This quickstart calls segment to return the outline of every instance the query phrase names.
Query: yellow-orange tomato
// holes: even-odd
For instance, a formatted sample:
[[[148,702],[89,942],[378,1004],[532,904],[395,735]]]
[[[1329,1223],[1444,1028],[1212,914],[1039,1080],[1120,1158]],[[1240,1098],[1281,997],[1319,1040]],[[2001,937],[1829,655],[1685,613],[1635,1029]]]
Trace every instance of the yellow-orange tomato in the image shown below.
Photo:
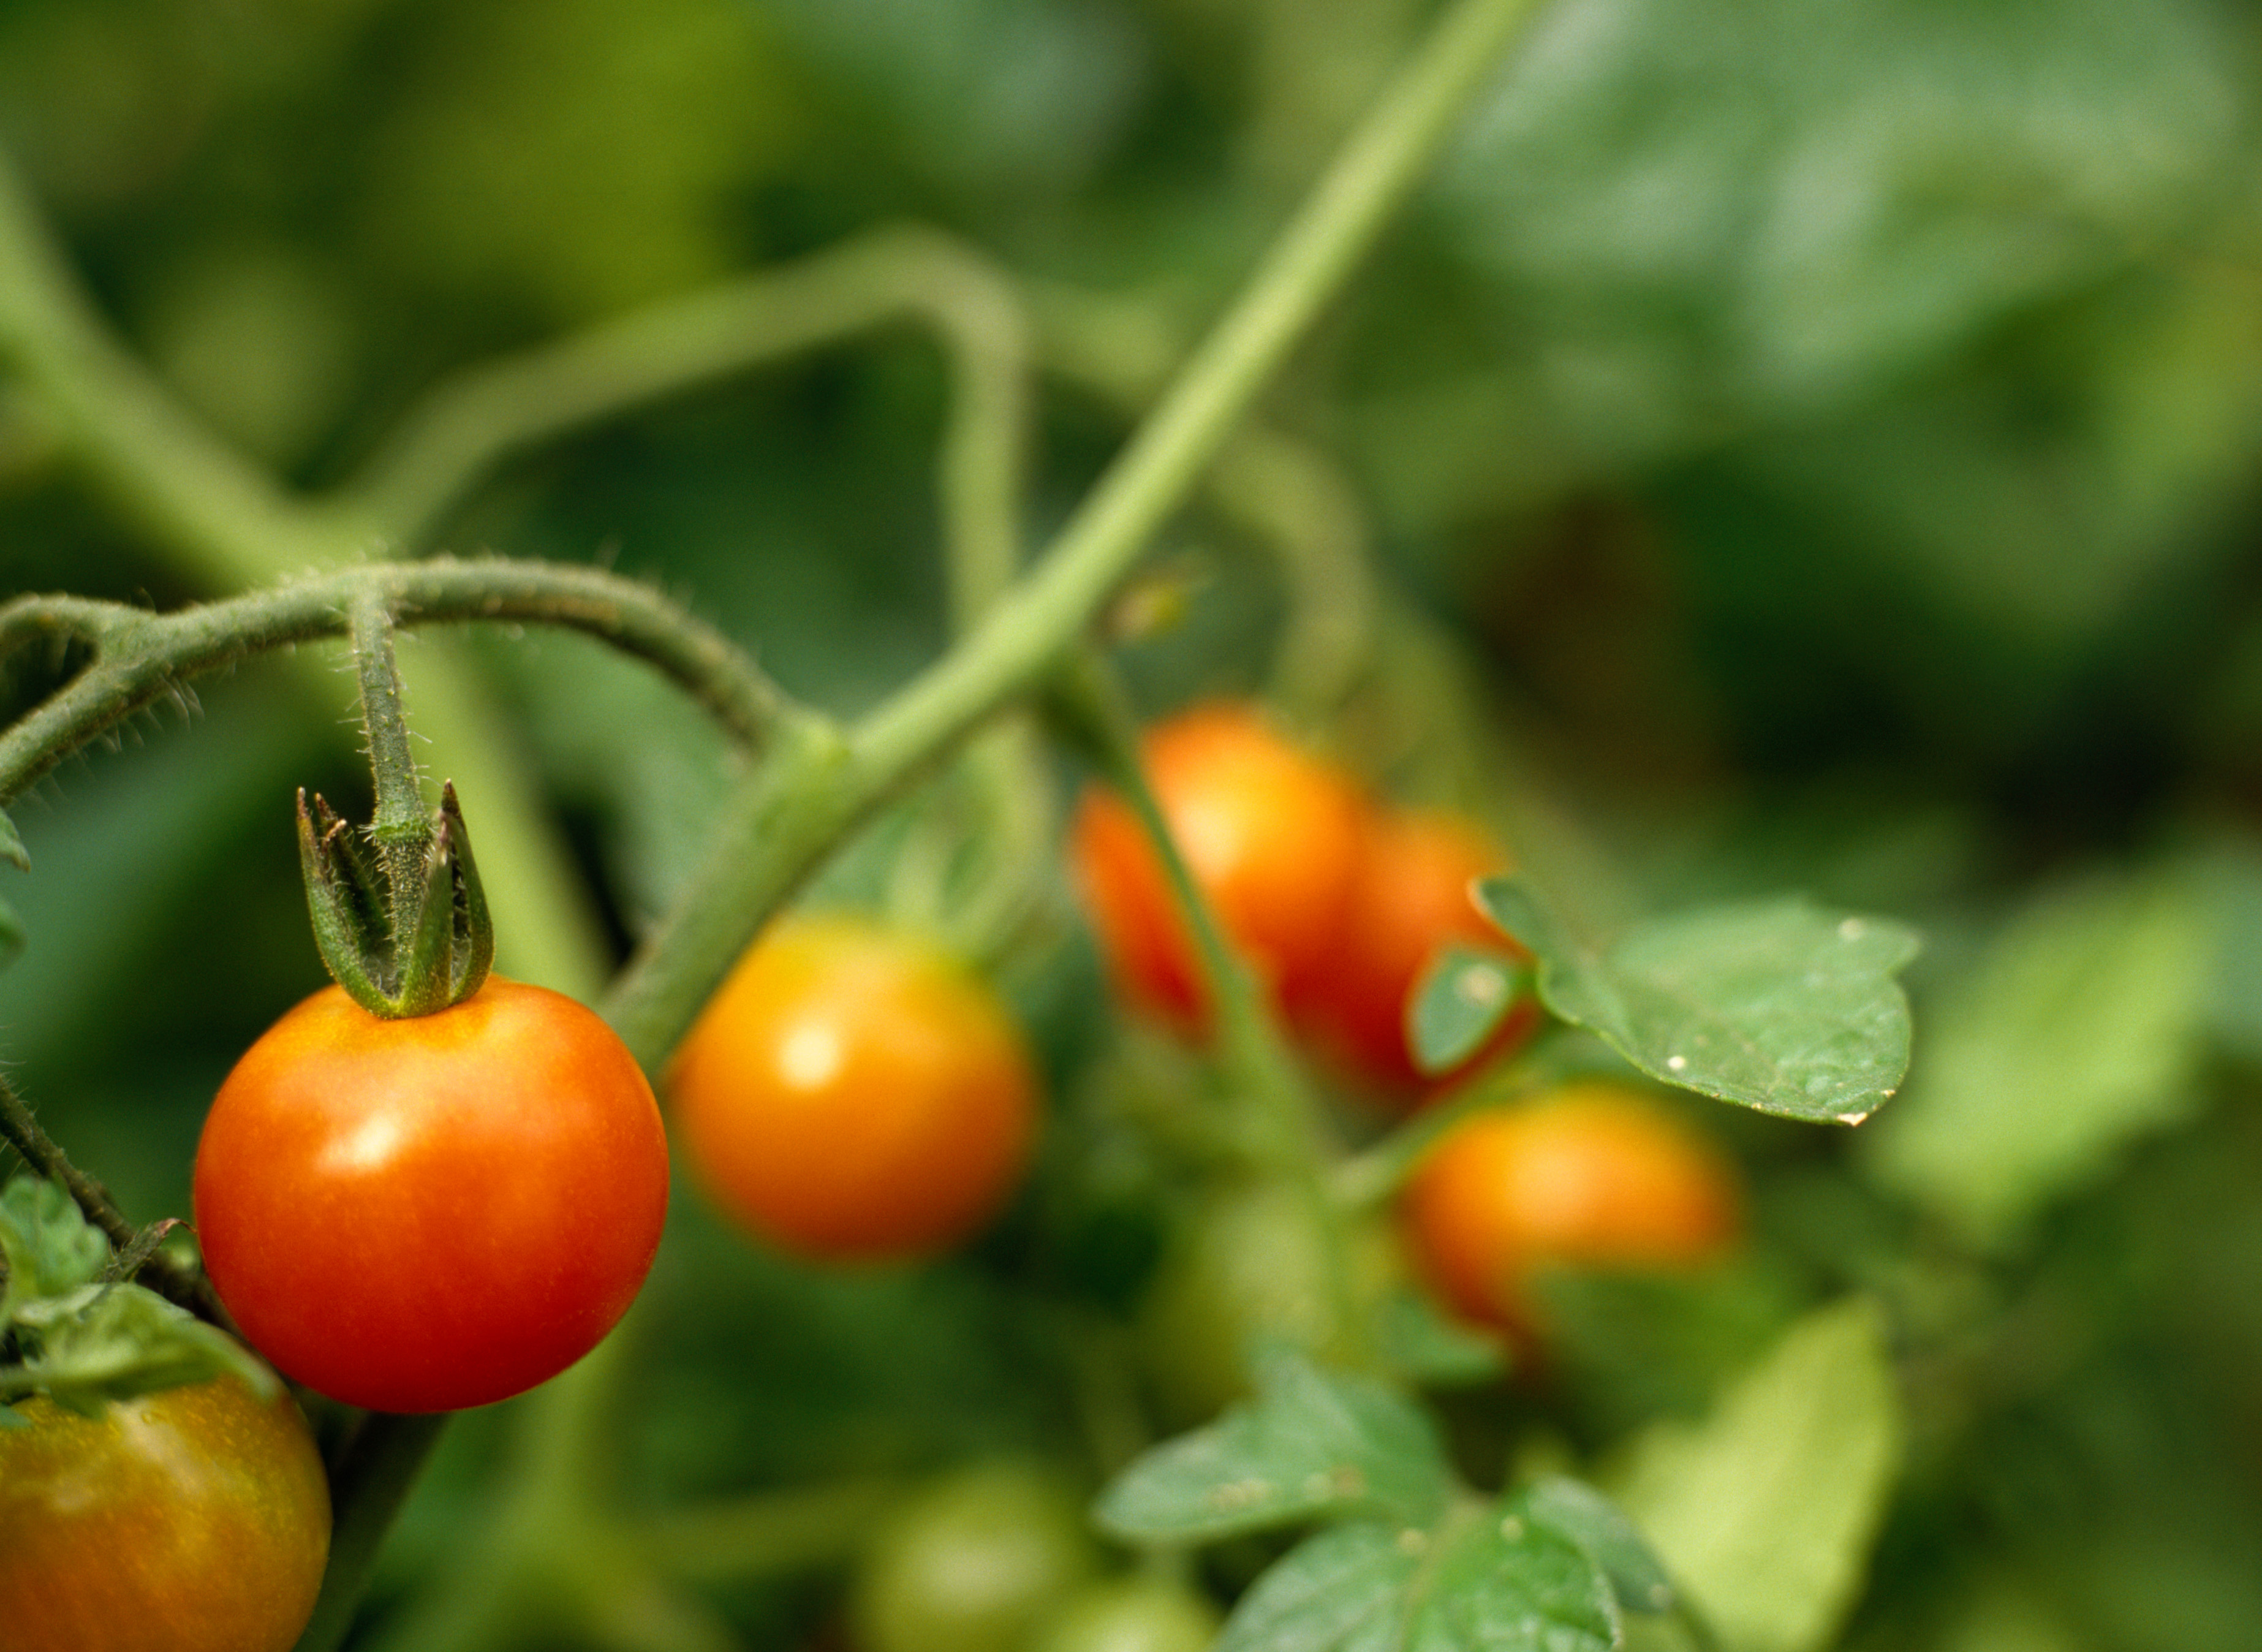
[[[1427,1154],[1406,1191],[1403,1211],[1412,1251],[1423,1271],[1443,1297],[1466,1317],[1528,1335],[1534,1328],[1527,1283],[1535,1269],[1552,1265],[1645,1270],[1686,1268],[1716,1259],[1733,1244],[1740,1227],[1740,1201],[1733,1173],[1722,1156],[1661,1110],[1629,1092],[1601,1083],[1568,1086],[1531,1105],[1475,1114],[1447,1132]]]
[[[1423,1075],[1414,1060],[1405,1031],[1408,999],[1424,968],[1440,949],[1454,941],[1489,947],[1522,956],[1522,951],[1481,915],[1469,890],[1476,878],[1509,869],[1509,857],[1466,817],[1443,812],[1388,812],[1378,814],[1367,833],[1339,945],[1334,948],[1310,994],[1307,1019],[1312,1037],[1386,1097],[1403,1103],[1418,1098],[1456,1075]],[[1456,1071],[1501,1056],[1530,1035],[1542,1019],[1536,999],[1527,996],[1512,1006],[1492,1037]]]
[[[1027,1162],[1037,1115],[1037,1084],[1023,1038],[993,992],[956,962],[919,938],[856,917],[838,915],[783,919],[750,949],[706,1007],[676,1056],[668,1078],[677,1132],[695,1173],[718,1206],[758,1235],[803,1255],[831,1259],[903,1258],[938,1252],[966,1237],[995,1214]]]
[[[1366,827],[1365,798],[1351,776],[1282,740],[1249,706],[1216,702],[1198,706],[1149,729],[1142,745],[1147,776],[1178,848],[1232,942],[1286,1006],[1296,1007],[1343,938],[1343,926]],[[1084,800],[1073,829],[1071,852],[1084,894],[1117,988],[1128,1000],[1185,1025],[1199,1025],[1204,1014],[1194,948],[1161,865],[1132,811],[1118,796],[1095,788]]]
[[[25,1428],[0,1430],[0,1643],[71,1652],[288,1652],[311,1616],[327,1557],[331,1515],[323,1470],[305,1423],[287,1394],[263,1403],[237,1378],[227,1376],[112,1404],[99,1418],[83,1418],[35,1397],[15,1408]]]

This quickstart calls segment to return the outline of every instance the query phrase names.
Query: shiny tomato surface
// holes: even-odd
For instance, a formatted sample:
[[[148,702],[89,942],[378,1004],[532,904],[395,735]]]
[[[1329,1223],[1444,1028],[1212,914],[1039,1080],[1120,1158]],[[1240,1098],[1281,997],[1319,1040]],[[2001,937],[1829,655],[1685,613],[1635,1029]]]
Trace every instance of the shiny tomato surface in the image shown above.
[[[1528,1038],[1542,1019],[1536,999],[1527,995],[1513,1006],[1488,1042],[1452,1072],[1425,1076],[1416,1064],[1406,1033],[1408,999],[1427,965],[1441,949],[1459,942],[1522,956],[1522,950],[1486,919],[1474,904],[1471,887],[1478,878],[1508,870],[1510,859],[1467,818],[1446,812],[1378,812],[1369,826],[1338,945],[1331,950],[1308,995],[1305,1019],[1312,1038],[1373,1090],[1401,1105],[1409,1103],[1473,1067],[1502,1056]]]
[[[1214,703],[1195,707],[1149,729],[1141,747],[1149,783],[1194,881],[1214,909],[1230,942],[1284,1006],[1293,1009],[1340,944],[1368,819],[1365,796],[1351,776],[1287,743],[1245,704]],[[1070,850],[1081,889],[1118,991],[1129,1001],[1184,1026],[1199,1026],[1205,1015],[1195,949],[1162,865],[1129,805],[1110,790],[1088,791],[1073,826]]]
[[[1412,1254],[1440,1295],[1465,1317],[1524,1334],[1538,1329],[1528,1287],[1534,1272],[1549,1266],[1651,1271],[1687,1268],[1716,1259],[1735,1243],[1740,1223],[1738,1184],[1725,1158],[1673,1116],[1634,1093],[1601,1083],[1567,1086],[1532,1104],[1476,1113],[1453,1127],[1430,1150],[1404,1193],[1403,1213]]]
[[[793,916],[776,922],[740,960],[681,1045],[667,1075],[673,1119],[695,1177],[718,1206],[756,1235],[807,1257],[839,1260],[899,1259],[933,1254],[962,1241],[996,1214],[1027,1168],[1038,1116],[1038,1082],[1022,1034],[992,989],[958,962],[920,937],[860,917]]]
[[[99,1418],[83,1418],[35,1397],[14,1408],[27,1427],[0,1430],[0,1646],[31,1652],[288,1652],[310,1617],[323,1573],[330,1531],[330,1508],[321,1465],[304,1421],[287,1394],[263,1403],[234,1376],[113,1403]]]
[[[595,1014],[556,992],[493,977],[472,999],[436,1014],[389,1021],[371,1015],[333,986],[300,1003],[249,1049],[224,1083],[205,1122],[194,1169],[194,1222],[208,1271],[247,1337],[285,1374],[333,1398],[376,1410],[414,1413],[456,1410],[503,1399],[544,1381],[588,1352],[616,1323],[640,1288],[659,1240],[667,1200],[666,1139],[651,1088],[627,1049]]]

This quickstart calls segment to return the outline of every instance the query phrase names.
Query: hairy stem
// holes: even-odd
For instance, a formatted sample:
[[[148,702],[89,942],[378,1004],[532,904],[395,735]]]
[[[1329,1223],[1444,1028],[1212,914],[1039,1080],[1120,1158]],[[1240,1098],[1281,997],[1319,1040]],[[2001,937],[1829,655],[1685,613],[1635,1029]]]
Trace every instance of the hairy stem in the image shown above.
[[[733,642],[639,583],[593,569],[498,559],[361,566],[162,616],[123,605],[61,597],[27,597],[0,607],[0,653],[63,634],[95,643],[96,660],[48,700],[0,735],[0,804],[12,799],[69,754],[194,676],[279,647],[350,633],[349,613],[356,601],[387,603],[402,626],[475,620],[546,624],[585,631],[653,666],[679,684],[743,744],[759,748],[785,724],[807,714],[774,686]]]

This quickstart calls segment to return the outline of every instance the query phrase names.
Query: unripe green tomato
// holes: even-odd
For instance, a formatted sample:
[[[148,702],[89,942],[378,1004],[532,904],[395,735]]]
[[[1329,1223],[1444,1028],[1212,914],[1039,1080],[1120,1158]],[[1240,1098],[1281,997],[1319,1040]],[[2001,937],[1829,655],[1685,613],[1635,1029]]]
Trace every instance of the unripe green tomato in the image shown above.
[[[1337,1292],[1325,1216],[1301,1190],[1284,1182],[1262,1179],[1221,1188],[1194,1214],[1165,1258],[1142,1312],[1141,1329],[1145,1360],[1162,1406],[1171,1421],[1191,1425],[1250,1392],[1250,1355],[1266,1344],[1283,1345],[1324,1357],[1342,1354],[1355,1339],[1344,1322],[1346,1309],[1356,1308]],[[1375,1244],[1387,1237],[1359,1230],[1347,1236],[1345,1262],[1354,1299],[1374,1282]]]
[[[1035,1467],[993,1462],[949,1476],[912,1499],[882,1529],[861,1566],[853,1588],[851,1612],[859,1652],[1023,1652],[1037,1626],[1099,1570],[1099,1558],[1078,1502],[1056,1481]]]
[[[1180,1583],[1162,1577],[1135,1576],[1106,1579],[1078,1591],[1048,1620],[1031,1652],[1209,1652],[1222,1623],[1220,1613],[1210,1599]]]

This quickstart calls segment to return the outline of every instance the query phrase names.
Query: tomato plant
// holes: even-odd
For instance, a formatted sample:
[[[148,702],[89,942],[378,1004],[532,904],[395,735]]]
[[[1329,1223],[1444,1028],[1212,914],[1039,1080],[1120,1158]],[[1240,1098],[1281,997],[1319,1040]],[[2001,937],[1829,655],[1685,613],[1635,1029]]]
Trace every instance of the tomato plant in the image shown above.
[[[112,1403],[97,1418],[80,1417],[37,1396],[15,1408],[22,1427],[0,1429],[0,1627],[10,1647],[71,1648],[73,1652],[288,1652],[309,1618],[322,1575],[332,1520],[322,1468],[304,1421],[287,1394],[263,1403],[238,1378],[226,1376]]]
[[[1206,1652],[1214,1643],[1221,1624],[1216,1608],[1207,1598],[1185,1584],[1161,1576],[1135,1576],[1106,1579],[1086,1585],[1064,1599],[1039,1628],[1030,1652]]]
[[[330,987],[299,1004],[246,1051],[215,1096],[197,1150],[193,1195],[197,1232],[213,1283],[249,1338],[285,1374],[346,1403],[400,1413],[450,1410],[505,1399],[554,1375],[594,1347],[624,1311],[650,1267],[666,1214],[668,1172],[665,1137],[652,1092],[635,1060],[604,1021],[571,998],[493,976],[473,998],[436,1014],[380,1020]]]
[[[994,1215],[1025,1169],[1037,1124],[1038,1087],[1030,1057],[1016,1024],[988,986],[943,952],[913,935],[849,915],[784,919],[747,952],[688,1034],[668,1072],[673,1115],[694,1172],[720,1207],[757,1235],[806,1255],[844,1259],[926,1255],[958,1242]]]
[[[1214,907],[1231,941],[1284,1006],[1301,1002],[1339,946],[1366,827],[1366,804],[1355,782],[1344,772],[1288,743],[1250,705],[1216,702],[1196,706],[1150,728],[1140,748],[1149,785],[1195,882]],[[1204,1013],[1194,947],[1162,864],[1127,804],[1102,788],[1086,795],[1074,825],[1070,855],[1113,979],[1126,999],[1184,1024],[1197,1023]]]
[[[1305,1019],[1315,1039],[1382,1095],[1403,1102],[1480,1064],[1502,1058],[1537,1029],[1542,1016],[1537,1001],[1527,996],[1515,1005],[1482,1047],[1445,1074],[1423,1074],[1415,1059],[1407,1032],[1408,999],[1424,968],[1441,948],[1459,941],[1516,951],[1484,918],[1470,897],[1473,880],[1506,870],[1509,859],[1467,818],[1448,812],[1381,810],[1366,833],[1342,927],[1343,943],[1331,949],[1311,991]]]
[[[1039,1624],[1099,1570],[1099,1556],[1075,1497],[1048,1471],[1020,1462],[997,1461],[964,1468],[919,1492],[878,1532],[852,1584],[851,1613],[859,1652],[1019,1652]]]
[[[1454,1309],[1472,1319],[1527,1333],[1535,1329],[1528,1285],[1533,1273],[1549,1266],[1652,1270],[1683,1268],[1719,1258],[1737,1237],[1740,1202],[1733,1174],[1722,1155],[1651,1103],[1620,1087],[1586,1083],[1565,1087],[1524,1106],[1478,1112],[1453,1127],[1429,1151],[1405,1192],[1403,1216],[1415,1259]]]

